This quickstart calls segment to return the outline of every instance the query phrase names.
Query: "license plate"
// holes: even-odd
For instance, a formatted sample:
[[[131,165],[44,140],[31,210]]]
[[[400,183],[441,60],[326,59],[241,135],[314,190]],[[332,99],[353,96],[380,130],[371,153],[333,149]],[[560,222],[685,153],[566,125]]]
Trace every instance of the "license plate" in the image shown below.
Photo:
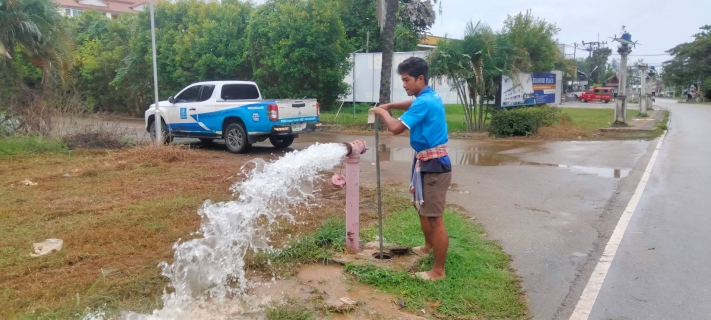
[[[292,125],[292,131],[301,131],[305,129],[306,125],[305,123],[299,123],[301,124],[296,124]]]

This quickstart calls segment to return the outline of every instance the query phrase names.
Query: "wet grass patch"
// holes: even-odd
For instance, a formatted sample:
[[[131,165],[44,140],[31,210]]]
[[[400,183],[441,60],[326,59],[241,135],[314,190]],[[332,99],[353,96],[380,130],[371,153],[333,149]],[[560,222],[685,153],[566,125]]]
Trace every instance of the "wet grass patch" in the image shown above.
[[[485,238],[484,231],[479,225],[457,212],[448,210],[444,217],[450,239],[446,267],[447,277],[442,280],[431,282],[422,281],[405,272],[398,272],[369,265],[348,265],[345,270],[353,275],[359,282],[371,285],[384,292],[395,294],[401,297],[408,309],[414,312],[421,309],[429,310],[435,317],[448,319],[493,318],[516,319],[526,318],[527,309],[519,279],[509,267],[510,257],[504,253],[498,244]],[[411,246],[423,245],[424,241],[416,213],[412,208],[391,215],[384,220],[383,234],[386,241]],[[432,267],[433,259],[431,255],[421,261],[420,270],[428,270]]]
[[[274,305],[266,309],[266,316],[268,320],[308,320],[315,319],[314,312],[310,310],[307,306],[301,305],[294,299],[287,299],[279,304]]]
[[[0,137],[0,157],[14,156],[17,155],[29,155],[43,153],[60,153],[68,151],[67,145],[62,141],[58,139],[49,138],[33,135],[20,135],[16,136]]]

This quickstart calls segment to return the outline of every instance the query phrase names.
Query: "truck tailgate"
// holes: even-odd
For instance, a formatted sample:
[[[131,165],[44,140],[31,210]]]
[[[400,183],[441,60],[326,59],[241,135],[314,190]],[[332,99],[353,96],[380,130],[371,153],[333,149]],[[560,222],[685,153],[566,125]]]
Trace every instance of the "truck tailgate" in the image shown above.
[[[317,106],[317,100],[313,99],[307,99],[303,100],[277,100],[275,101],[278,107],[279,117],[280,120],[287,120],[286,122],[296,123],[300,122],[315,121],[311,120],[318,115]],[[293,118],[305,118],[304,120],[292,119]]]

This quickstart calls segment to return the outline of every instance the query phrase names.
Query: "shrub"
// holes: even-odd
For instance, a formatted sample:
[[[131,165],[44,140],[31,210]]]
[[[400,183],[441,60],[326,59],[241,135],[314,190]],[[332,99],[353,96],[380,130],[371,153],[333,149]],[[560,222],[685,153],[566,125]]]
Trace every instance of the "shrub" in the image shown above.
[[[497,137],[525,136],[537,133],[539,127],[543,127],[553,125],[559,121],[559,114],[560,110],[554,106],[543,105],[545,106],[525,107],[510,109],[506,109],[496,112],[492,117],[489,129],[492,134]]]
[[[711,100],[711,76],[704,81],[702,86],[704,95],[706,98]]]

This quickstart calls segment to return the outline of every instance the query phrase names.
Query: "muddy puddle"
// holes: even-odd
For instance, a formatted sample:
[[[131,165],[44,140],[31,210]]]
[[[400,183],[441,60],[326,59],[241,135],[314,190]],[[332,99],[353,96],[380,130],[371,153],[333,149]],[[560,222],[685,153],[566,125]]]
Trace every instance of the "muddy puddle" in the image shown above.
[[[261,304],[267,308],[278,306],[286,301],[292,305],[300,306],[313,310],[317,318],[340,319],[424,319],[424,318],[408,313],[401,308],[395,296],[379,292],[370,287],[358,284],[348,275],[343,272],[343,267],[336,265],[310,265],[299,269],[296,276],[285,280],[267,281],[257,285],[250,291],[250,295],[260,298]],[[321,316],[328,313],[327,317]]]

